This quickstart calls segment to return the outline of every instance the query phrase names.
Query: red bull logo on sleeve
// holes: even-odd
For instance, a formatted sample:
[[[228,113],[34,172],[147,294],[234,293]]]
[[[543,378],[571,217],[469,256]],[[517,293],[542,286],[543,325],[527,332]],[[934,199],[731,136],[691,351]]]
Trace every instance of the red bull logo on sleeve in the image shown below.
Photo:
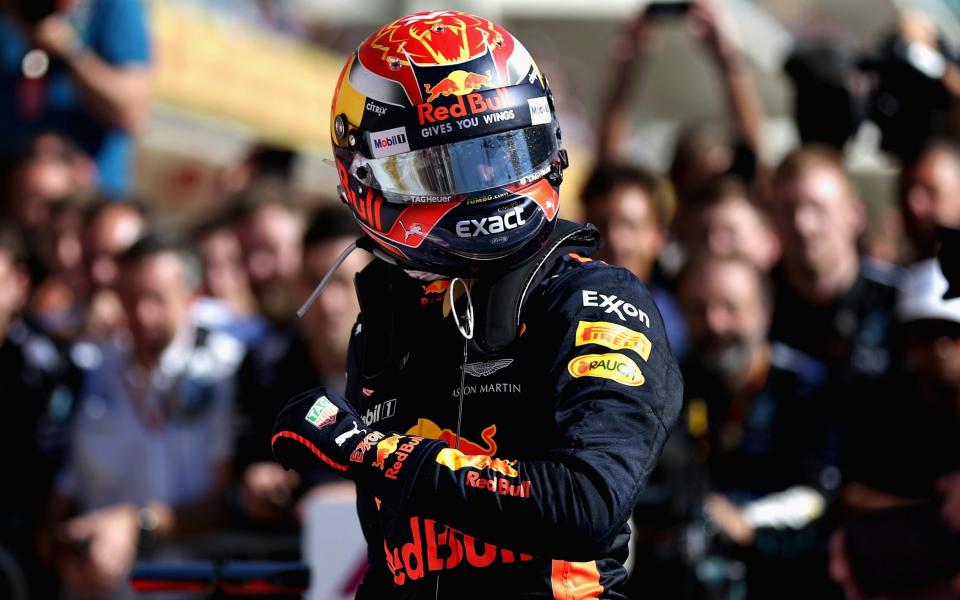
[[[376,461],[374,465],[384,470],[386,458],[393,455],[394,459],[390,467],[385,470],[384,477],[396,480],[405,464],[407,459],[417,446],[422,442],[423,438],[414,436],[402,438],[395,434],[379,443],[378,443]],[[397,438],[388,443],[391,438]],[[382,449],[380,444],[385,444]]]
[[[445,448],[439,452],[435,459],[437,463],[442,465],[454,471],[464,468],[479,469],[479,470],[488,469],[508,477],[516,477],[520,474],[515,467],[517,461],[502,459],[481,455],[467,455],[460,451],[452,448]]]
[[[376,449],[376,456],[374,465],[382,470],[385,469],[385,460],[396,451],[399,443],[400,437],[398,434],[394,434],[378,442]]]
[[[451,72],[444,78],[437,83],[432,85],[428,83],[423,85],[425,91],[428,95],[425,100],[426,103],[432,102],[440,96],[446,96],[455,95],[460,96],[489,85],[491,78],[489,70],[486,74],[480,74],[457,69]]]

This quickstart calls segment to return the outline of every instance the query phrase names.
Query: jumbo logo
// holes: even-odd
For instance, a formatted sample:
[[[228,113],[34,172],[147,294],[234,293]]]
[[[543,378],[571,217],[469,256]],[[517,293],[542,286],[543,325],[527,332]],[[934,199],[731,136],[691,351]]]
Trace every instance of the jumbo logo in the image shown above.
[[[575,357],[568,364],[568,371],[574,378],[587,377],[595,377],[607,379],[629,386],[640,386],[644,384],[645,379],[638,365],[629,357],[616,353],[609,353],[605,354],[591,354]]]
[[[418,435],[426,438],[445,441],[452,447],[456,447],[463,452],[469,455],[479,455],[490,456],[496,453],[497,445],[494,439],[497,429],[496,424],[492,424],[481,431],[481,438],[485,444],[475,443],[462,435],[459,439],[459,444],[455,432],[446,428],[441,429],[436,423],[429,419],[420,418],[415,425],[407,431],[407,435]]]
[[[647,336],[642,333],[623,326],[607,322],[589,322],[579,321],[575,338],[575,345],[580,346],[591,344],[597,344],[613,350],[634,350],[645,362],[649,357],[652,344]]]
[[[419,124],[423,126],[429,123],[442,123],[451,118],[458,118],[482,114],[494,111],[498,111],[510,108],[513,104],[510,94],[506,88],[496,88],[495,94],[486,96],[480,93],[472,92],[457,96],[457,100],[448,106],[435,106],[428,101],[417,106]]]
[[[478,220],[473,219],[458,221],[455,228],[458,236],[464,238],[483,236],[500,233],[509,230],[516,229],[527,222],[523,217],[523,206],[518,206],[505,214],[482,218]]]
[[[435,459],[437,463],[445,466],[454,471],[464,468],[487,469],[508,477],[517,477],[519,473],[514,466],[516,461],[501,459],[480,455],[466,455],[461,451],[450,448],[445,448],[439,452]]]

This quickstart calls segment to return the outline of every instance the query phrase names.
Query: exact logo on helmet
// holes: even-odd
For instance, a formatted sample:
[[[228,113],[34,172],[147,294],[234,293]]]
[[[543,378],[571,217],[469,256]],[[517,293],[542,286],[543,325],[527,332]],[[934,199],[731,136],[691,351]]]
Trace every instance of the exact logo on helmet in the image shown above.
[[[488,217],[458,221],[455,228],[457,235],[462,238],[483,236],[500,233],[517,228],[526,223],[523,214],[523,206],[518,206],[505,214]]]

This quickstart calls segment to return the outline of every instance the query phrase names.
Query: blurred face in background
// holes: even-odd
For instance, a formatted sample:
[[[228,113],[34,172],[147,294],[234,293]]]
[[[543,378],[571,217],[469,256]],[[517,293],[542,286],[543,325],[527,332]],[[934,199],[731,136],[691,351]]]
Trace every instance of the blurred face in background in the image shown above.
[[[4,250],[0,249],[0,342],[4,338],[6,326],[21,309],[26,302],[29,285],[26,270],[17,265],[9,252]]]
[[[596,257],[609,263],[627,268],[645,282],[649,282],[655,264],[665,241],[665,235],[649,193],[641,187],[633,185],[620,185],[614,189],[607,199],[597,199],[587,205],[586,219],[597,226],[605,242]]]
[[[934,149],[925,153],[908,169],[902,172],[900,186],[900,206],[905,228],[917,259],[930,258],[936,255],[938,245],[936,230],[938,226],[960,228],[960,157],[943,150]]]
[[[87,276],[93,291],[108,289],[114,286],[119,270],[116,259],[139,238],[145,227],[144,217],[134,208],[121,203],[115,203],[104,208],[88,225],[85,232],[83,254],[87,269]]]
[[[759,271],[742,259],[712,258],[691,268],[683,277],[679,291],[681,304],[688,327],[693,352],[703,364],[731,377],[742,372],[757,349],[764,346],[768,331],[770,307],[765,303]]]
[[[354,276],[370,261],[364,253],[353,252],[336,272],[314,304],[300,321],[311,347],[322,351],[338,364],[331,367],[339,371],[345,368],[347,349],[353,326],[360,311],[354,285]],[[324,275],[329,271],[340,254],[355,238],[343,237],[312,244],[305,249],[300,284],[300,296],[304,302]]]
[[[904,328],[908,361],[922,380],[933,384],[954,397],[960,390],[960,323],[948,321],[924,320],[905,324]],[[960,404],[956,408],[960,411]]]
[[[180,326],[189,320],[190,309],[194,296],[194,289],[190,284],[183,258],[174,252],[162,252],[122,265],[117,288],[135,346],[140,354],[159,355],[173,340]]]
[[[730,195],[708,204],[702,210],[697,220],[696,233],[690,241],[696,254],[707,253],[719,256],[740,256],[746,259],[759,269],[765,272],[772,268],[780,256],[779,241],[771,226],[755,206],[744,196]]]
[[[35,237],[47,234],[46,228],[51,219],[51,204],[89,191],[93,183],[93,165],[89,158],[78,152],[67,140],[56,134],[43,134],[29,141],[29,156],[15,166],[11,174],[8,204],[11,209],[11,215],[28,236]]]
[[[242,226],[241,232],[247,272],[251,286],[263,312],[270,318],[282,320],[290,317],[296,309],[293,288],[300,273],[302,253],[303,218],[298,214],[278,205],[268,204],[255,211]]]
[[[851,255],[857,254],[857,239],[863,229],[864,219],[862,207],[850,188],[845,176],[829,165],[820,164],[807,167],[793,177],[777,182],[775,192],[776,225],[781,237],[784,263],[790,268],[812,273],[829,273]]]
[[[225,227],[211,231],[196,241],[197,250],[203,267],[204,279],[203,285],[204,291],[212,297],[227,301],[250,293],[249,282],[244,266],[244,258],[239,239],[232,228]]]
[[[49,223],[51,215],[50,203],[70,196],[76,193],[73,170],[69,164],[57,159],[41,156],[22,164],[13,174],[10,201],[14,220],[31,236],[38,236]]]

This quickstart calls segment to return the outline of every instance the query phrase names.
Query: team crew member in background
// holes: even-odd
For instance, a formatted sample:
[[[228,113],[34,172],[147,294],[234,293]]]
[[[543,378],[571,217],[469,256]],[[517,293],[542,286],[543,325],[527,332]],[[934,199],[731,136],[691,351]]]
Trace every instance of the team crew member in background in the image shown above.
[[[329,469],[357,482],[360,521],[368,542],[370,567],[357,596],[361,598],[457,598],[475,594],[516,597],[624,598],[629,516],[681,408],[682,382],[657,308],[643,284],[630,271],[583,258],[597,248],[597,230],[558,220],[558,190],[566,160],[547,82],[517,39],[499,25],[469,14],[446,11],[409,15],[383,27],[362,44],[344,68],[335,95],[331,127],[343,201],[349,204],[366,235],[358,243],[378,256],[356,279],[362,314],[352,336],[345,398],[324,387],[294,397],[277,418],[272,449],[282,465],[302,472]]]

